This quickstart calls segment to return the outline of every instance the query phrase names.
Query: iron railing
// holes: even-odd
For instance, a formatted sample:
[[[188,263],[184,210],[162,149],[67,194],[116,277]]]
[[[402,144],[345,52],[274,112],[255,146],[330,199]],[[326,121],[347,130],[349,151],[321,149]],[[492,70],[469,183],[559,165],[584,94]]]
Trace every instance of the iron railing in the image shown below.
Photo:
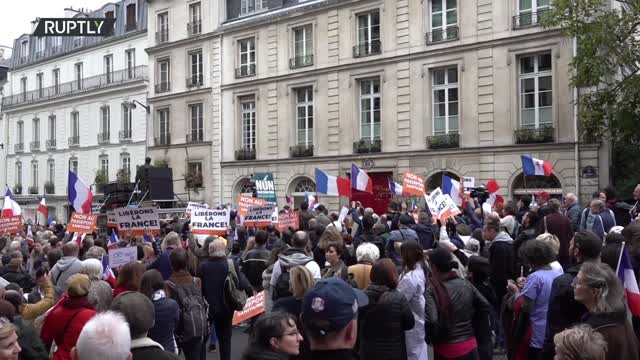
[[[290,157],[296,158],[303,157],[312,157],[314,154],[314,145],[310,144],[299,144],[290,147],[289,150]]]
[[[80,137],[78,136],[68,137],[68,145],[71,146],[78,146],[80,143]]]
[[[37,186],[30,186],[28,189],[29,194],[33,195],[34,194],[38,194],[39,192],[39,187]]]
[[[105,143],[110,141],[110,132],[102,132],[97,134],[97,139],[98,143]]]
[[[50,181],[46,181],[44,185],[45,194],[55,194],[55,184],[52,182]]]
[[[24,143],[20,142],[22,143],[16,143],[14,146],[14,152],[18,153],[19,152],[23,152],[24,150]]]
[[[378,40],[373,40],[361,43],[353,47],[353,57],[356,58],[373,55],[380,54],[381,52],[381,42],[378,38]]]
[[[155,33],[156,43],[164,43],[169,41],[169,33],[168,29],[164,29]]]
[[[119,139],[120,141],[127,140],[131,140],[132,136],[132,131],[130,130],[120,130],[119,133]]]
[[[30,150],[33,151],[39,151],[40,149],[40,141],[33,141],[31,142],[30,143]]]
[[[427,34],[426,39],[427,44],[432,44],[442,42],[453,41],[459,39],[459,26],[453,26],[442,29],[435,30]]]
[[[41,101],[56,99],[61,97],[103,89],[113,86],[120,85],[135,81],[146,79],[147,70],[147,66],[142,65],[131,68],[103,74],[63,83],[10,96],[3,97],[2,102],[2,106],[7,109],[13,107],[23,104]]]
[[[429,149],[439,149],[456,148],[460,147],[460,135],[457,133],[448,133],[450,134],[445,134],[430,136],[426,138],[427,145]]]
[[[201,20],[198,20],[194,21],[187,23],[187,31],[189,36],[197,35],[201,33]]]
[[[203,84],[203,74],[196,74],[190,76],[186,78],[186,84],[187,88],[202,86]]]
[[[313,64],[314,62],[314,58],[313,54],[309,54],[307,55],[299,56],[291,58],[289,62],[289,65],[291,69],[314,65]]]
[[[160,82],[156,84],[155,85],[155,91],[156,93],[160,93],[169,92],[171,88],[171,84],[168,80],[167,82]]]
[[[371,140],[367,139],[362,139],[353,143],[353,149],[354,153],[359,154],[374,153],[378,153],[382,151],[382,144],[381,139],[375,139]]]
[[[190,133],[186,134],[186,142],[189,143],[196,143],[203,142],[204,140],[204,134],[202,130],[200,131],[193,131]]]
[[[244,77],[253,76],[256,74],[256,65],[254,64],[250,64],[246,65],[242,65],[238,68],[235,69],[235,74],[236,78],[240,78]]]
[[[157,146],[167,146],[171,144],[171,139],[170,134],[167,133],[155,138],[154,139],[154,145]]]
[[[515,144],[526,144],[545,143],[554,142],[554,128],[549,126],[550,127],[529,128],[525,128],[514,130]]]
[[[47,139],[46,142],[46,149],[50,150],[51,149],[56,149],[56,139]]]
[[[515,30],[524,28],[537,26],[541,25],[541,22],[544,16],[549,10],[547,9],[543,9],[533,12],[523,12],[513,17],[513,29]]]
[[[137,29],[137,23],[135,22],[131,22],[133,23],[127,23],[125,27],[125,31],[132,31]]]
[[[236,160],[255,160],[256,158],[256,150],[254,149],[241,149],[235,151],[235,156]]]

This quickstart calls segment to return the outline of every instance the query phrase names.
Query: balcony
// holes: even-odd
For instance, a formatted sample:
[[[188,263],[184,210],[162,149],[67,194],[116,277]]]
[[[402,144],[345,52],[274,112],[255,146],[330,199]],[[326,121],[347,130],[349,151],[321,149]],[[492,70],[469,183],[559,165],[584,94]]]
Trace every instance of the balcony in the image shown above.
[[[369,139],[362,139],[353,143],[353,150],[355,154],[359,154],[380,153],[381,151],[381,139],[367,140]]]
[[[203,74],[197,74],[191,76],[186,79],[186,86],[187,88],[198,87],[203,85]]]
[[[364,57],[374,55],[381,54],[381,40],[371,40],[373,41],[364,42],[357,45],[353,47],[353,57],[356,58]]]
[[[68,144],[70,147],[75,146],[79,146],[80,142],[80,138],[79,136],[75,136],[73,137],[69,137],[68,140]]]
[[[523,29],[524,28],[533,27],[541,25],[542,20],[544,16],[549,10],[547,9],[542,9],[535,12],[524,12],[517,15],[513,17],[513,30]]]
[[[131,22],[133,23],[127,23],[125,27],[125,31],[132,31],[137,29],[137,23],[135,22]]]
[[[14,184],[13,191],[14,195],[21,195],[23,190],[21,184],[16,184],[15,186]]]
[[[47,181],[46,183],[45,181],[44,188],[45,194],[55,194],[55,185],[53,181]]]
[[[28,193],[32,195],[38,194],[39,192],[39,187],[37,186],[30,186],[28,189]]]
[[[195,20],[197,21],[194,21],[187,23],[187,31],[189,36],[192,36],[197,35],[201,33],[201,21],[199,20]]]
[[[164,43],[169,41],[169,33],[168,29],[164,29],[155,33],[156,44],[157,43]]]
[[[300,145],[295,145],[290,147],[289,150],[290,157],[294,158],[311,157],[314,155],[314,146],[311,144],[298,144]]]
[[[56,139],[47,139],[46,142],[46,149],[49,150],[55,150],[56,148]]]
[[[171,141],[170,134],[167,133],[160,136],[154,138],[154,146],[167,146],[171,144]]]
[[[256,153],[255,149],[242,149],[240,150],[236,150],[235,152],[235,156],[236,160],[255,160],[256,158]]]
[[[445,134],[430,136],[426,138],[428,149],[439,149],[460,148],[460,135],[457,133],[448,133],[450,134]]]
[[[444,29],[439,29],[434,31],[427,34],[426,41],[427,45],[444,42],[453,41],[459,39],[459,26],[451,26],[453,27],[448,27]]]
[[[19,153],[24,151],[24,143],[16,143],[14,146],[14,152]]]
[[[40,149],[40,141],[33,141],[31,142],[30,143],[30,150],[33,151],[39,151]]]
[[[515,143],[518,144],[528,144],[547,143],[554,142],[554,128],[549,126],[550,127],[531,128],[527,128],[519,129],[514,131]]]
[[[235,69],[235,77],[237,78],[241,78],[250,76],[254,76],[256,73],[256,65],[254,64],[250,64],[246,65],[242,65],[238,68]]]
[[[289,65],[291,69],[299,68],[313,65],[314,61],[314,57],[311,53],[310,55],[299,56],[291,58],[289,62]]]
[[[155,84],[155,93],[160,93],[169,92],[171,88],[170,83],[171,82],[161,82],[157,84]]]
[[[120,130],[119,133],[119,140],[122,141],[130,141],[132,138],[132,131],[130,130]]]
[[[48,87],[14,95],[2,97],[2,107],[8,109],[24,104],[57,99],[67,96],[88,93],[92,91],[105,89],[137,81],[146,79],[147,66],[138,66],[133,68],[116,71],[109,74],[103,74],[72,81]]]
[[[203,133],[202,130],[200,131],[194,131],[186,135],[186,142],[189,143],[200,143],[204,141],[203,137]]]
[[[108,132],[102,132],[97,134],[97,139],[98,143],[108,143],[110,140],[110,133]]]

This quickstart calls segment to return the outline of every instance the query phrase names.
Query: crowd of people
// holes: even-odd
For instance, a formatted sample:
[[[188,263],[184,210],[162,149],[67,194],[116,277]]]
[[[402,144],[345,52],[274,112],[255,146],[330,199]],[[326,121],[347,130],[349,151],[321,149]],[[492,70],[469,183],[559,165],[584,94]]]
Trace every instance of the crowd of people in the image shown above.
[[[603,192],[593,194],[591,202],[582,208],[575,194],[566,193],[561,201],[544,192],[496,205],[492,212],[484,213],[478,198],[464,202],[461,215],[436,221],[428,209],[392,201],[384,215],[353,202],[345,219],[321,205],[300,204],[298,229],[279,230],[272,224],[264,229],[244,228],[233,213],[228,236],[198,238],[191,233],[188,218],[163,222],[160,234],[154,238],[121,233],[119,247],[137,247],[138,260],[112,270],[104,265],[110,239],[104,234],[88,234],[80,242],[61,225],[33,226],[28,233],[0,237],[2,264],[0,275],[0,360],[30,359],[79,360],[171,359],[204,360],[209,352],[217,351],[221,360],[230,360],[234,310],[241,310],[249,296],[265,291],[265,312],[245,322],[251,337],[242,356],[245,360],[326,359],[424,360],[428,359],[489,360],[499,353],[512,360],[562,359],[571,360],[640,360],[640,320],[630,311],[623,285],[616,273],[623,245],[629,251],[637,279],[640,268],[640,184],[633,195],[637,203],[621,216],[620,207]]]

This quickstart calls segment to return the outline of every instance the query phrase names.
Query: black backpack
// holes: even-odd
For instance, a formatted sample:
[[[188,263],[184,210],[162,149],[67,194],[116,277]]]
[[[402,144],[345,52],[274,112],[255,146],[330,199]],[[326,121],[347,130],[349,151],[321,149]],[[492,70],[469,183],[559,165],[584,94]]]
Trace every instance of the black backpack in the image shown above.
[[[166,283],[173,294],[180,308],[180,320],[176,330],[176,334],[180,342],[185,342],[195,338],[208,336],[209,332],[208,314],[209,306],[206,300],[202,295],[201,289],[196,286],[196,278],[193,278],[193,283],[186,285],[178,285],[170,281],[166,281]]]
[[[290,290],[290,276],[289,269],[281,264],[280,263],[281,273],[277,280],[273,290],[273,300],[275,300],[293,295]],[[310,260],[300,266],[304,266],[308,263],[314,260]]]

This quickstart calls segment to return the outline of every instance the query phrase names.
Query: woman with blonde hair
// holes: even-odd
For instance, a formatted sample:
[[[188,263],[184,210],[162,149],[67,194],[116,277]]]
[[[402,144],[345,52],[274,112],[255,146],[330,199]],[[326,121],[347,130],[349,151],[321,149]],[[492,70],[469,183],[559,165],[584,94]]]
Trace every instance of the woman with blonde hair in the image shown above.
[[[18,359],[19,354],[22,350],[18,342],[18,337],[15,325],[12,324],[8,318],[4,317],[0,317],[0,355],[4,359]]]
[[[547,232],[539,235],[535,239],[546,243],[552,251],[555,260],[548,265],[553,269],[560,271],[564,273],[563,269],[561,265],[557,260],[560,248],[560,242],[557,236],[553,234]]]
[[[322,270],[326,265],[326,252],[328,247],[330,243],[335,243],[342,247],[344,246],[344,242],[341,233],[333,226],[328,226],[324,231],[318,240],[318,244],[313,251],[314,260],[320,267]]]
[[[555,335],[553,339],[555,346],[555,359],[564,360],[605,360],[605,355],[607,348],[607,344],[603,336],[588,325],[582,324],[563,331]]]

